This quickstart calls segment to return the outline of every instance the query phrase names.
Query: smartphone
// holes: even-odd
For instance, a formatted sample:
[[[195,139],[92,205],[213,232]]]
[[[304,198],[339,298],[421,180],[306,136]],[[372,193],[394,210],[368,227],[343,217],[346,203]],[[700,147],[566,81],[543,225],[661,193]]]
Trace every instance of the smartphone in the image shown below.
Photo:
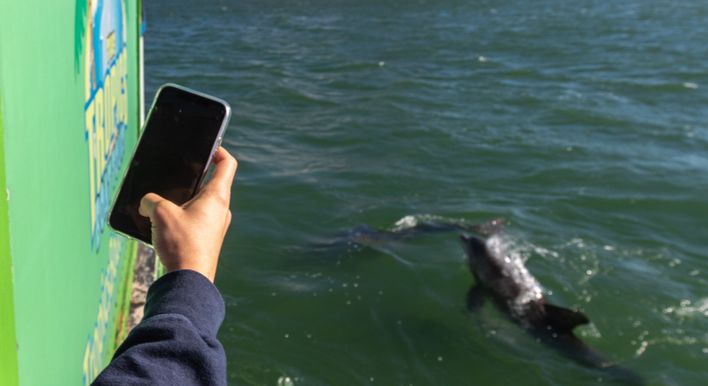
[[[141,198],[149,192],[154,192],[180,206],[195,196],[202,184],[214,154],[220,144],[230,117],[230,106],[223,100],[174,84],[165,84],[157,92],[141,135],[111,210],[109,218],[109,226],[116,231],[150,245],[152,244],[151,224],[149,218],[141,216],[138,211]]]

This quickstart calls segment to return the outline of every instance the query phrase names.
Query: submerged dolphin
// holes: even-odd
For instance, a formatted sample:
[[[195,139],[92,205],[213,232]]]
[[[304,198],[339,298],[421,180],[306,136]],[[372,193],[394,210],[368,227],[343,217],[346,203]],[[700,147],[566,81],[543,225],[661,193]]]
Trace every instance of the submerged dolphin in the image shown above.
[[[477,230],[477,225],[468,225],[464,223],[433,216],[406,216],[397,221],[393,229],[380,229],[374,228],[368,225],[361,225],[340,233],[336,235],[331,239],[324,242],[317,243],[317,247],[331,247],[339,245],[355,244],[360,246],[376,248],[393,241],[400,241],[413,238],[422,234],[452,232],[468,232]]]
[[[577,326],[589,323],[589,319],[581,312],[568,309],[548,303],[544,297],[540,285],[526,268],[520,258],[508,254],[504,247],[501,232],[503,220],[498,219],[474,228],[477,232],[487,237],[486,240],[478,237],[463,234],[461,238],[470,269],[475,279],[475,283],[468,293],[467,300],[468,308],[473,311],[481,306],[488,295],[498,307],[505,312],[518,324],[543,343],[559,351],[568,357],[586,366],[603,369],[613,376],[634,384],[643,384],[641,378],[630,370],[613,364],[574,335],[572,330]]]

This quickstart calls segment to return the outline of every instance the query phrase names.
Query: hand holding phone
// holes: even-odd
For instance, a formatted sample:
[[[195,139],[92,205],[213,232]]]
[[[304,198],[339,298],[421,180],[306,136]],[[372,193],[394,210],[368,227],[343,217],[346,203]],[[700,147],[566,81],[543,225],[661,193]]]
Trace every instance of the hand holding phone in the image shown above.
[[[154,193],[175,205],[180,206],[192,199],[200,188],[213,156],[219,146],[230,116],[230,109],[227,103],[221,100],[177,85],[167,84],[160,88],[155,98],[142,134],[113,206],[109,219],[109,224],[114,230],[152,245],[152,232],[150,220],[139,213],[140,200],[148,193]]]
[[[231,221],[231,213],[229,209],[231,187],[238,163],[224,148],[220,147],[214,157],[215,171],[210,181],[199,191],[195,197],[181,207],[154,193],[149,193],[142,198],[139,209],[141,215],[149,218],[152,225],[152,240],[159,257],[168,272],[183,269],[190,269],[201,273],[213,282],[216,272],[220,250],[227,230]]]

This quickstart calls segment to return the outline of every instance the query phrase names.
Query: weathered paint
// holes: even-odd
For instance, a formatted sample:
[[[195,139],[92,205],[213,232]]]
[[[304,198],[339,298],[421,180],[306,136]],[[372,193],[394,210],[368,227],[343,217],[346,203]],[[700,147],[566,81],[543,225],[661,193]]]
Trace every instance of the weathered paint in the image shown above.
[[[78,0],[74,3],[31,1],[4,1],[0,15],[0,107],[3,119],[0,140],[0,183],[5,183],[0,202],[0,304],[0,339],[1,385],[44,385],[89,383],[105,365],[124,336],[136,247],[134,243],[109,231],[105,224],[107,211],[139,132],[141,98],[139,84],[140,55],[138,42],[140,35],[139,0]]]

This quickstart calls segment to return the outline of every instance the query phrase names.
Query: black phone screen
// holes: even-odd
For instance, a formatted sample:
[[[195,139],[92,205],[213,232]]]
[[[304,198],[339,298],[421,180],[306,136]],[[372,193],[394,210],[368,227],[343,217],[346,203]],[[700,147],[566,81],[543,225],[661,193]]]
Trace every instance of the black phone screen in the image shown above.
[[[208,164],[228,110],[224,103],[171,86],[164,86],[157,96],[116,200],[109,221],[112,228],[150,244],[151,240],[151,224],[148,218],[141,216],[138,211],[141,198],[149,192],[153,192],[179,205],[184,204],[196,194]]]

